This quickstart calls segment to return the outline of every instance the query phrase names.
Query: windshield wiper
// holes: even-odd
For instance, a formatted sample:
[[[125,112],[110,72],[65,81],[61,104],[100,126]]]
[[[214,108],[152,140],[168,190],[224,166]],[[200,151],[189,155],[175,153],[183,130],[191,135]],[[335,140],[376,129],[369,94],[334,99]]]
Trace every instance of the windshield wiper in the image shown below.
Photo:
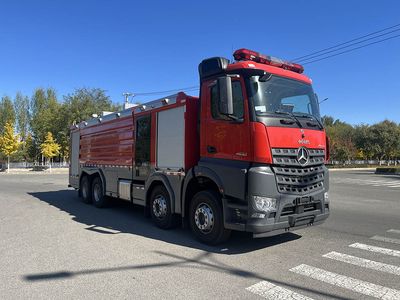
[[[291,117],[289,118],[296,122],[297,125],[301,128],[303,127],[301,123],[298,119],[294,114],[290,112],[286,112],[278,110],[275,111],[276,114],[280,114],[285,115]]]
[[[322,129],[324,128],[323,125],[319,119],[313,115],[309,114],[303,114],[301,115],[296,115],[299,117],[303,118],[307,118],[317,121],[319,128]]]

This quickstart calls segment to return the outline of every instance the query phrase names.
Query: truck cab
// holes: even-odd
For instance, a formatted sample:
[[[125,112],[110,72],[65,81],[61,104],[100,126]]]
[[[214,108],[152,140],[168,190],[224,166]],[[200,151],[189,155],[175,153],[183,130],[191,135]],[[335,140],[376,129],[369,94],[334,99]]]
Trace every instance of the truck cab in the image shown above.
[[[323,222],[329,216],[329,203],[328,192],[329,186],[328,171],[324,164],[329,155],[326,135],[320,119],[318,100],[312,88],[310,79],[302,74],[303,68],[299,65],[286,62],[245,49],[239,49],[234,54],[236,61],[230,65],[227,59],[217,57],[204,60],[199,67],[201,87],[200,158],[198,165],[213,171],[219,179],[223,187],[224,227],[231,229],[253,232],[255,236],[269,235]]]

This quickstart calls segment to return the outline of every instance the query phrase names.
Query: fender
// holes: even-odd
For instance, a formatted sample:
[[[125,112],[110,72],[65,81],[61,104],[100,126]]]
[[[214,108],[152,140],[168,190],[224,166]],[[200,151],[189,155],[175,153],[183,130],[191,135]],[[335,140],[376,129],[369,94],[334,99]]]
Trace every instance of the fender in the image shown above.
[[[145,188],[146,192],[145,197],[146,201],[145,202],[145,206],[147,206],[148,205],[147,200],[150,195],[149,194],[149,189],[153,182],[156,181],[161,181],[167,190],[169,194],[171,202],[171,210],[174,214],[175,212],[175,195],[167,177],[162,173],[158,172],[155,172],[149,177],[145,184]]]
[[[79,179],[79,186],[80,184],[83,173],[84,172],[90,176],[96,174],[98,174],[102,182],[103,190],[104,195],[106,195],[106,182],[105,177],[101,169],[93,167],[83,167],[80,172]]]
[[[224,191],[225,191],[221,180],[217,174],[212,170],[209,168],[201,166],[196,166],[191,169],[188,172],[185,178],[184,185],[183,183],[182,202],[182,217],[185,217],[185,208],[184,210],[186,203],[186,195],[187,187],[191,179],[198,177],[204,177],[209,179],[215,183],[218,187],[219,190],[224,197]]]

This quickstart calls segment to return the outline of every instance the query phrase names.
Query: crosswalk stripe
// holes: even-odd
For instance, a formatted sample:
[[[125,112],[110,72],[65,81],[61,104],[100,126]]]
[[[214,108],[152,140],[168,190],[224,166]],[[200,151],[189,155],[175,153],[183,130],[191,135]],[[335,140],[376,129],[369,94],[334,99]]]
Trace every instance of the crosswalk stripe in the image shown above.
[[[400,244],[400,239],[386,237],[380,236],[375,235],[377,236],[375,236],[371,237],[371,239],[379,241],[381,241],[389,243]]]
[[[366,295],[381,299],[389,300],[400,299],[400,291],[398,290],[371,283],[331,272],[304,264],[298,266],[289,270],[295,273],[309,277],[313,279],[317,280],[333,285]]]
[[[394,229],[391,229],[387,230],[387,232],[400,234],[400,230]]]
[[[313,299],[300,294],[285,288],[279,286],[272,283],[268,281],[262,281],[258,283],[251,286],[245,289],[264,298],[273,300],[276,299],[280,299],[284,300],[289,299],[294,300],[292,299],[301,300],[313,300]]]
[[[324,255],[323,256],[323,257],[328,258],[350,264],[370,269],[374,270],[388,273],[400,276],[400,267],[398,266],[383,263],[374,261],[367,259],[361,258],[354,256],[341,253],[333,251]]]
[[[400,251],[386,248],[378,247],[370,245],[359,243],[355,243],[348,246],[350,247],[359,249],[387,255],[398,257],[400,257]]]

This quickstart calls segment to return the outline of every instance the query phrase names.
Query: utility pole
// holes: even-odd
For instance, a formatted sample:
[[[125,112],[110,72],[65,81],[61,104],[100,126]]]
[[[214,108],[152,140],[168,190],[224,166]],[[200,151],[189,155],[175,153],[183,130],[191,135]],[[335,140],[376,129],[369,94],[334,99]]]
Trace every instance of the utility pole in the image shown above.
[[[125,109],[131,108],[137,106],[137,105],[130,103],[129,102],[129,98],[130,96],[134,97],[135,95],[135,94],[128,92],[126,92],[122,94],[125,98],[125,101],[123,107]]]
[[[122,94],[125,98],[125,103],[129,103],[129,97],[133,95],[133,94],[129,92],[126,92]]]

